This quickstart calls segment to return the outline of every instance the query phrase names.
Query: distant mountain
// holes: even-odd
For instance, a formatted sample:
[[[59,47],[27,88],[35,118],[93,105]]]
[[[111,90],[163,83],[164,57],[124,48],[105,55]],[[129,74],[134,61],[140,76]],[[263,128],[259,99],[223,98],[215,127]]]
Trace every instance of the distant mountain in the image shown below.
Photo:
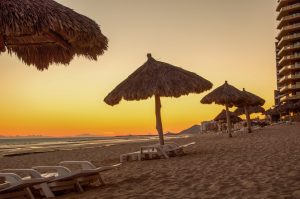
[[[196,134],[201,132],[200,129],[201,126],[199,125],[193,125],[193,126],[189,128],[178,133],[179,134]]]

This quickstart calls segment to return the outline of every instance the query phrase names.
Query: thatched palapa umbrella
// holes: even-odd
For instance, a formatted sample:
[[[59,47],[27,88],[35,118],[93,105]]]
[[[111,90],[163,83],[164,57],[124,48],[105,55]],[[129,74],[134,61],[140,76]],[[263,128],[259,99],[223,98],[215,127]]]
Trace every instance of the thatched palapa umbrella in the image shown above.
[[[227,115],[226,110],[223,109],[214,119],[214,121],[217,121],[226,122],[227,118]],[[234,112],[229,111],[230,119],[231,122],[236,123],[242,121],[242,119],[237,116]]]
[[[265,113],[265,109],[263,107],[259,106],[249,106],[248,108],[247,106],[248,113],[251,114],[256,113],[260,113],[264,114]],[[240,115],[241,115],[245,114],[245,110],[244,107],[239,107],[234,111],[235,114]]]
[[[200,93],[208,90],[212,88],[212,83],[194,73],[185,70],[179,67],[174,66],[167,63],[161,62],[154,59],[151,54],[147,54],[148,60],[140,67],[121,83],[105,97],[104,101],[108,104],[113,106],[119,103],[123,98],[126,100],[143,100],[155,96],[156,128],[158,132],[161,145],[164,145],[163,133],[163,129],[161,119],[161,104],[160,97],[179,97],[182,95],[187,95],[190,93]]]
[[[209,104],[213,103],[221,105],[225,105],[226,110],[227,124],[227,128],[229,136],[230,137],[232,137],[231,130],[231,124],[229,111],[229,107],[236,106],[240,104],[245,100],[242,92],[236,88],[230,85],[229,85],[227,81],[225,81],[225,83],[221,86],[217,88],[203,98],[201,99],[201,103],[205,104]]]
[[[247,123],[248,133],[252,133],[251,124],[250,114],[248,108],[250,106],[263,106],[265,102],[265,100],[254,94],[247,91],[243,88],[243,91],[242,91],[245,96],[245,100],[238,106],[241,107],[244,109],[245,116],[246,114],[246,119]]]
[[[102,55],[107,48],[108,39],[102,33],[98,25],[92,20],[82,15],[75,12],[71,9],[60,4],[52,0],[0,0],[0,54],[7,50],[10,54],[14,53],[20,59],[28,65],[35,65],[40,70],[47,69],[49,65],[55,63],[68,64],[75,55],[82,55],[90,59],[97,60],[97,56]]]

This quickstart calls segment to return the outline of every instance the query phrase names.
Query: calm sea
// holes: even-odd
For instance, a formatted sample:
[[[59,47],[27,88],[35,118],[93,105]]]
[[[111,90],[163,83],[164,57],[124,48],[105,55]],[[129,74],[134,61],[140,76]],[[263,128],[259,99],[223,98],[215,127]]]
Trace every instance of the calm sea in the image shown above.
[[[122,143],[135,142],[142,142],[146,141],[157,140],[157,136],[123,136],[121,137],[79,137],[57,138],[0,138],[0,156],[11,156],[28,154],[33,153],[40,153],[61,150],[69,150],[83,148],[93,148],[97,147],[113,145]],[[171,136],[166,139],[171,139],[181,137],[183,136]]]

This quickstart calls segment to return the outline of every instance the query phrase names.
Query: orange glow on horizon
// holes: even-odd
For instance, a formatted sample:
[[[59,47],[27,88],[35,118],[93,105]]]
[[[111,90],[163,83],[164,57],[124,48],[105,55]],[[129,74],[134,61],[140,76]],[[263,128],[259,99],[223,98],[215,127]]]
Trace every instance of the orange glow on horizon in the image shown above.
[[[5,53],[0,54],[0,93],[0,135],[9,136],[24,135],[67,136],[83,134],[90,134],[103,136],[135,134],[156,134],[155,124],[154,99],[130,102],[122,100],[120,104],[113,107],[106,105],[103,101],[104,97],[116,86],[146,61],[146,54],[150,53],[157,59],[183,68],[196,73],[214,83],[213,89],[223,84],[225,80],[239,89],[243,88],[260,96],[266,100],[265,109],[274,105],[273,92],[276,86],[275,57],[276,13],[276,0],[256,0],[250,1],[230,0],[208,1],[190,0],[189,3],[179,0],[154,1],[138,0],[129,0],[125,2],[114,0],[89,0],[85,1],[63,0],[57,1],[93,19],[100,25],[103,32],[109,39],[109,49],[95,62],[79,57],[75,58],[68,66],[56,65],[50,66],[49,70],[41,72],[32,67],[27,66],[16,58]],[[162,98],[162,119],[164,131],[178,132],[206,120],[212,120],[224,107],[217,105],[206,105],[200,104],[200,99],[210,91],[200,94],[192,94],[178,98]]]

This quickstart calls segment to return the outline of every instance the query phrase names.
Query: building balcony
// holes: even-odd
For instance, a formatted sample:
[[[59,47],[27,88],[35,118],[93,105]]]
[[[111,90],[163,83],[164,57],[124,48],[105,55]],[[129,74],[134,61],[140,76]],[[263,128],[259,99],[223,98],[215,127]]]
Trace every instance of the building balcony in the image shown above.
[[[280,101],[281,102],[283,102],[291,100],[299,100],[300,98],[300,94],[295,94],[297,95],[287,95],[281,98]]]
[[[300,64],[294,64],[292,65],[288,65],[281,68],[278,72],[279,75],[282,75],[286,73],[287,72],[292,71],[290,70],[295,70],[300,69]]]
[[[296,13],[294,14],[293,14],[283,17],[280,21],[277,27],[277,29],[280,29],[285,26],[289,24],[289,23],[293,23],[294,22],[299,21],[300,17],[300,13]]]
[[[277,38],[280,39],[282,38],[280,37],[287,35],[289,32],[294,31],[300,30],[300,23],[295,23],[297,24],[288,25],[283,27],[278,34]]]
[[[276,10],[276,11],[280,11],[281,8],[287,5],[289,5],[287,4],[291,2],[294,0],[278,0],[278,4]]]
[[[282,47],[278,53],[277,51],[277,55],[279,56],[283,56],[291,52],[291,51],[298,50],[300,51],[300,42],[297,42],[297,43],[290,45]]]
[[[279,11],[279,13],[277,17],[277,20],[280,20],[290,12],[300,10],[300,3],[295,3],[297,4],[294,4],[282,7]]]
[[[295,74],[297,75],[286,75],[281,78],[280,78],[278,83],[280,84],[291,81],[300,79],[300,74]]]
[[[279,66],[281,66],[285,64],[290,61],[299,60],[300,60],[300,53],[298,53],[296,54],[290,55],[282,57],[278,63]]]
[[[281,48],[288,42],[291,42],[296,40],[300,40],[300,33],[295,33],[290,35],[284,36],[282,37],[278,43],[278,46],[276,47]]]
[[[280,93],[281,93],[292,90],[299,90],[300,89],[300,85],[287,85],[285,86],[280,89]]]

